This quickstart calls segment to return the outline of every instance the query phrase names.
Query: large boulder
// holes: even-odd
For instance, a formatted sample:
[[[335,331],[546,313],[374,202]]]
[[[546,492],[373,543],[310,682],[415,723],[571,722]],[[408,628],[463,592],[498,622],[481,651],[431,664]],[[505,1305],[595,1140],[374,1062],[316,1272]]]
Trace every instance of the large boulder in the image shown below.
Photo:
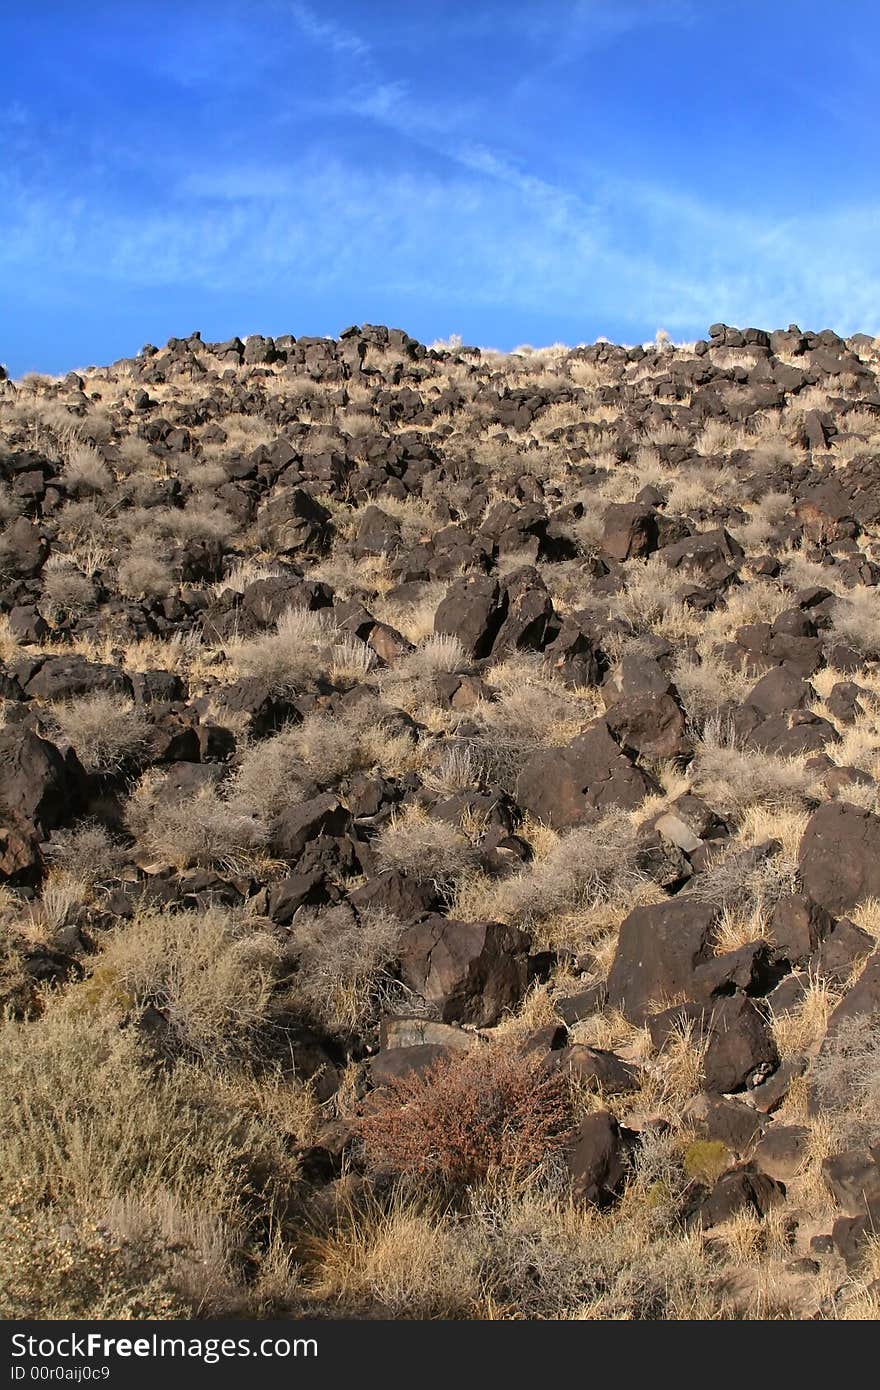
[[[252,623],[260,627],[267,627],[275,624],[287,609],[298,608],[312,611],[329,606],[332,600],[332,592],[327,585],[317,582],[306,582],[293,573],[258,578],[247,585],[242,594],[240,616],[248,626]]]
[[[389,554],[401,548],[401,531],[399,522],[375,505],[368,505],[361,514],[355,539],[352,549],[353,555],[357,557],[374,554]]]
[[[349,902],[357,911],[376,910],[386,912],[404,923],[439,908],[441,902],[440,896],[431,884],[393,870],[387,870],[371,878],[349,894]]]
[[[765,1217],[773,1207],[785,1200],[785,1186],[759,1170],[751,1162],[730,1170],[719,1178],[712,1189],[689,1215],[689,1223],[708,1229],[726,1222],[741,1211],[761,1218]]]
[[[825,978],[834,985],[844,984],[852,974],[857,964],[873,953],[877,944],[876,938],[845,916],[840,919],[830,928],[809,962],[812,973]]]
[[[290,806],[281,813],[273,826],[272,843],[275,850],[292,862],[297,860],[310,842],[320,837],[336,837],[344,835],[352,828],[352,817],[350,811],[331,793],[325,793],[306,801]]]
[[[798,858],[805,890],[814,901],[831,913],[839,915],[847,912],[866,899],[880,897],[880,818],[857,806],[844,802],[828,802],[820,807],[811,818],[802,836]]]
[[[555,615],[552,600],[537,572],[530,567],[509,577],[505,587],[507,614],[494,641],[493,656],[515,650],[543,651],[550,633],[556,634]]]
[[[799,1175],[809,1158],[811,1131],[805,1125],[780,1125],[774,1127],[760,1139],[754,1152],[753,1161],[758,1169],[775,1180],[785,1182]]]
[[[756,1081],[762,1080],[779,1065],[779,1056],[771,1031],[764,1017],[745,994],[737,993],[714,1003],[704,1064],[705,1085],[708,1092],[725,1093],[739,1091]]]
[[[590,635],[573,618],[565,618],[556,636],[544,649],[544,661],[557,678],[570,687],[588,687],[596,685],[600,678],[603,666],[602,656]]]
[[[830,1016],[826,1033],[826,1041],[832,1039],[845,1021],[865,1015],[874,1019],[880,1026],[880,954],[874,954],[868,960],[858,979],[845,995]]]
[[[21,515],[7,527],[0,543],[0,560],[5,571],[17,578],[27,578],[35,576],[39,573],[49,554],[49,543],[39,527]]]
[[[639,1074],[637,1069],[610,1051],[591,1047],[585,1044],[573,1044],[552,1052],[547,1066],[560,1069],[579,1085],[607,1096],[623,1094],[635,1091],[639,1088]]]
[[[44,834],[72,819],[81,804],[86,775],[73,749],[63,753],[53,744],[29,730],[13,725],[0,731],[0,806],[15,823],[31,827]]]
[[[743,703],[754,707],[765,719],[806,706],[809,701],[816,698],[816,692],[808,681],[784,665],[771,668],[755,685]]]
[[[780,959],[786,960],[793,966],[804,965],[833,927],[833,920],[827,911],[805,894],[794,894],[779,899],[774,906],[770,920],[770,930],[774,945],[775,955]]]
[[[329,536],[331,513],[302,488],[286,487],[278,490],[262,509],[258,518],[258,534],[261,546],[275,554],[284,555],[321,551],[326,544]]]
[[[527,761],[517,781],[516,800],[522,808],[557,829],[569,828],[582,822],[594,811],[604,811],[615,805],[629,811],[638,807],[646,796],[659,790],[657,783],[622,750],[604,717],[593,721],[569,744],[561,748],[541,749]]]
[[[613,679],[603,687],[608,707],[605,718],[610,729],[624,751],[631,755],[659,759],[671,759],[689,756],[693,751],[686,729],[686,721],[676,688],[654,660],[646,658],[625,657]]]
[[[506,592],[501,590],[496,580],[480,575],[460,579],[451,585],[436,611],[434,621],[434,633],[457,637],[469,658],[481,658],[488,655],[507,615],[508,601]]]
[[[736,540],[722,527],[715,530],[696,534],[661,548],[657,553],[673,569],[682,569],[698,573],[706,583],[712,586],[723,586],[735,575],[737,568],[744,559],[744,552]]]
[[[38,841],[35,834],[24,828],[19,828],[13,825],[2,825],[0,829],[0,882],[12,885],[29,885],[36,881],[41,875],[43,865]]]
[[[647,556],[658,546],[658,520],[656,511],[651,506],[635,503],[612,503],[606,509],[603,520],[602,551],[614,561],[623,562],[632,558]]]
[[[697,967],[711,958],[713,940],[719,909],[713,904],[680,898],[634,909],[621,924],[616,954],[608,979],[609,1003],[636,1024],[643,1024],[650,1014],[682,996],[693,997]]]
[[[482,1027],[496,1023],[504,1009],[516,1006],[527,986],[529,938],[516,928],[495,922],[467,923],[433,914],[407,928],[401,936],[398,949],[401,976],[404,982],[436,1010],[444,1022],[467,1022]]]
[[[625,1181],[627,1172],[625,1138],[618,1123],[608,1111],[601,1110],[588,1115],[581,1122],[566,1153],[574,1200],[598,1206],[608,1205],[620,1191]]]
[[[93,663],[78,655],[50,657],[42,663],[34,675],[26,682],[25,689],[27,694],[41,701],[54,701],[77,698],[98,693],[116,693],[130,696],[132,692],[131,681],[121,668],[107,664]]]

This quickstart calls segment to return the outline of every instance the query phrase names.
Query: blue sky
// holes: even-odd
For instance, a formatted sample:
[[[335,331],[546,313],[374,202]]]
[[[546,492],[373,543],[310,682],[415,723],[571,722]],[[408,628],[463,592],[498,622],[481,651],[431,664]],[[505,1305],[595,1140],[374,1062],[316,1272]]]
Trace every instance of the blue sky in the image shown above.
[[[427,341],[454,333],[481,345],[648,339],[661,327],[679,339],[701,335],[712,321],[880,332],[880,102],[880,9],[875,0],[477,0],[311,0],[175,0],[10,4],[0,7],[0,358],[14,374],[101,363],[198,328],[207,339],[254,332],[333,335],[351,322],[389,322]]]

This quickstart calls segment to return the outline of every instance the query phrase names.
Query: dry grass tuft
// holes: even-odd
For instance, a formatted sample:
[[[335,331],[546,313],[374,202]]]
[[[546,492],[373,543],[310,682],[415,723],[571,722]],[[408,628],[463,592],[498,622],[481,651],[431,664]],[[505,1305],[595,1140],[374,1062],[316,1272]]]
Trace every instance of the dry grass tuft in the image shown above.
[[[709,718],[698,741],[693,767],[692,782],[694,790],[702,795],[714,809],[735,820],[741,819],[747,808],[758,803],[770,810],[802,807],[811,801],[816,779],[805,765],[806,757],[783,759],[744,746],[724,720]]]
[[[837,1149],[845,1149],[867,1144],[876,1144],[880,1138],[880,1025],[875,1014],[861,1014],[842,1020],[813,1061],[810,1074],[810,1079],[814,1101],[827,1125],[831,1125]]]
[[[260,865],[263,850],[269,839],[269,828],[255,816],[240,811],[223,800],[213,786],[203,787],[194,796],[174,798],[167,796],[161,775],[147,774],[136,787],[126,809],[127,826],[145,855],[161,864],[170,864],[182,869],[192,867],[214,867],[234,875],[247,873]]]
[[[477,862],[477,852],[465,834],[445,821],[430,818],[422,808],[410,806],[377,835],[374,845],[378,865],[383,869],[393,869],[417,879],[434,883],[439,891],[449,891]]]
[[[322,610],[315,612],[293,608],[288,610],[278,619],[275,632],[242,641],[232,648],[231,659],[236,669],[243,675],[260,677],[275,694],[294,694],[329,671],[338,637],[334,621]]]
[[[110,937],[83,988],[90,1005],[136,1015],[146,1007],[158,1011],[165,1023],[159,1034],[162,1050],[198,1061],[202,1066],[221,1067],[236,1058],[249,1057],[270,1023],[273,991],[283,953],[276,939],[257,924],[218,906],[195,912],[164,913],[149,911],[140,913],[129,928]]]
[[[648,880],[638,861],[638,833],[630,818],[620,812],[611,812],[593,825],[572,830],[558,837],[548,833],[532,864],[499,886],[496,895],[497,911],[507,919],[530,928],[555,916],[578,913],[599,903],[627,903]]]
[[[111,773],[134,768],[146,753],[149,743],[150,722],[128,697],[107,692],[100,692],[51,706],[51,719],[62,737],[72,744],[84,767],[90,772]]]
[[[293,989],[297,1007],[332,1032],[355,1032],[364,1030],[377,1022],[380,1013],[388,1011],[402,990],[391,969],[402,926],[394,917],[378,911],[363,913],[357,919],[349,909],[340,907],[324,909],[300,909],[293,922],[292,941],[298,955],[298,968]]]

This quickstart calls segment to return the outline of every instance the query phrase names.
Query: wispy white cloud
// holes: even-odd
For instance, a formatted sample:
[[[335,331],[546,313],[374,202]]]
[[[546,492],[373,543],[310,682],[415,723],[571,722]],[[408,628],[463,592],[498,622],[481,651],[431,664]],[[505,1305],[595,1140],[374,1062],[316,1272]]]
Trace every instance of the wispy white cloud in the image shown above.
[[[295,0],[266,0],[259,27],[249,24],[250,9],[226,8],[197,53],[180,46],[163,71],[197,87],[196,108],[238,113],[239,96],[271,94],[252,122],[214,139],[210,120],[197,131],[166,130],[163,144],[153,132],[108,131],[73,166],[61,136],[47,130],[27,107],[0,109],[0,273],[12,283],[64,286],[71,271],[125,288],[187,287],[233,295],[268,286],[292,303],[305,291],[356,305],[362,291],[446,307],[474,306],[577,325],[579,319],[613,335],[630,327],[634,337],[661,326],[683,335],[701,331],[713,319],[773,325],[799,319],[807,325],[880,330],[880,203],[867,199],[782,217],[765,207],[720,205],[688,187],[680,170],[676,182],[603,168],[600,157],[571,171],[576,146],[571,141],[549,160],[540,145],[514,148],[518,125],[475,87],[428,92],[395,66],[396,49],[343,25],[329,11]],[[513,27],[531,25],[537,89],[547,82],[547,70],[651,24],[687,25],[695,19],[695,0],[573,0],[566,6],[513,5],[497,21]],[[305,46],[322,80],[279,86],[274,72]],[[139,178],[158,191],[153,200],[130,187]]]
[[[688,27],[695,23],[698,16],[696,0],[604,0],[569,0],[563,7],[534,5],[516,13],[518,23],[522,24],[535,43],[534,59],[516,81],[515,91],[519,101],[544,90],[548,81],[559,78],[562,71],[597,53],[610,49],[639,30],[661,27]]]
[[[318,45],[329,49],[333,52],[357,58],[367,57],[371,51],[371,45],[358,34],[335,21],[320,16],[309,6],[296,0],[291,0],[285,7],[303,34]]]
[[[367,84],[356,87],[346,99],[343,108],[353,115],[371,118],[384,124],[398,126],[404,117],[404,110],[407,105],[411,113],[414,105],[410,97],[410,88],[408,83],[402,80],[375,83],[373,86]]]
[[[699,332],[714,318],[773,325],[797,318],[847,329],[880,329],[880,255],[874,235],[880,208],[867,205],[783,221],[722,208],[648,184],[609,179],[591,203],[521,171],[484,148],[472,147],[449,177],[421,171],[404,174],[359,169],[338,160],[304,159],[287,166],[242,165],[183,179],[163,209],[149,214],[12,187],[8,178],[0,183],[7,223],[0,247],[0,267],[10,274],[63,274],[66,264],[118,284],[200,286],[229,293],[273,285],[285,293],[365,289],[454,305],[473,303],[532,313],[553,311],[571,323],[581,312],[591,323],[663,327],[680,332]]]

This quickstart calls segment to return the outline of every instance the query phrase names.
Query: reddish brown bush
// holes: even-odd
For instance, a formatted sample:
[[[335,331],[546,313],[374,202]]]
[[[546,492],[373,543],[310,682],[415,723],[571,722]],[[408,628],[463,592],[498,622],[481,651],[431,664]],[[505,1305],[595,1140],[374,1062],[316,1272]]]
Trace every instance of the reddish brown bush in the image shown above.
[[[359,1119],[359,1130],[370,1167],[396,1174],[420,1174],[462,1185],[482,1180],[494,1171],[518,1177],[533,1171],[546,1156],[564,1143],[572,1128],[569,1086],[563,1075],[543,1073],[535,1059],[515,1053],[480,1047],[439,1061],[422,1073],[412,1072],[391,1082],[373,1100],[373,1110]]]

